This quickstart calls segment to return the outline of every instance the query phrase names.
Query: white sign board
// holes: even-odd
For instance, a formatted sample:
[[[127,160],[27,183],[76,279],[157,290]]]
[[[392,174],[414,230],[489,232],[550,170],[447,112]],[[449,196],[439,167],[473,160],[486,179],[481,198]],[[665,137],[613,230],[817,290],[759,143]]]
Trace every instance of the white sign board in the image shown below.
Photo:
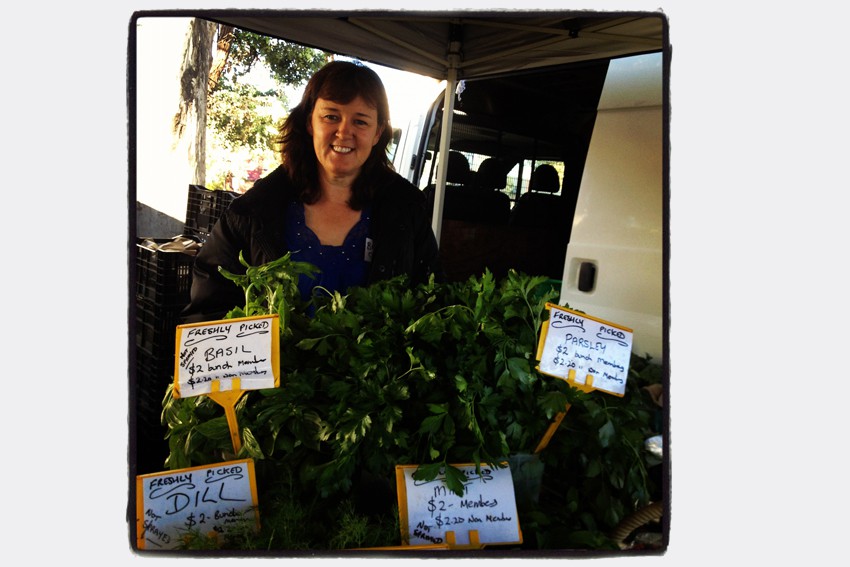
[[[590,387],[620,396],[625,393],[632,348],[633,333],[630,329],[610,323],[552,304],[547,304],[551,315],[542,328],[538,353],[538,370],[542,373],[564,379],[576,384]]]
[[[396,467],[400,516],[402,527],[408,537],[410,545],[443,544],[447,542],[447,532],[454,532],[456,545],[470,545],[469,530],[477,530],[479,544],[518,544],[522,542],[513,484],[510,468],[496,468],[482,464],[479,475],[474,465],[455,465],[466,477],[463,496],[459,496],[447,488],[443,473],[430,481],[419,481],[412,479],[417,465],[401,465]]]
[[[158,550],[171,550],[180,547],[184,536],[195,530],[206,537],[212,533],[223,534],[230,529],[244,529],[246,521],[253,527],[260,527],[257,512],[257,496],[253,460],[247,459],[164,472],[136,476],[137,498],[137,545],[139,549]]]
[[[218,391],[263,389],[277,387],[279,383],[279,338],[278,315],[230,319],[197,324],[179,325],[176,330],[175,379],[175,393],[182,398],[212,393],[214,383]]]

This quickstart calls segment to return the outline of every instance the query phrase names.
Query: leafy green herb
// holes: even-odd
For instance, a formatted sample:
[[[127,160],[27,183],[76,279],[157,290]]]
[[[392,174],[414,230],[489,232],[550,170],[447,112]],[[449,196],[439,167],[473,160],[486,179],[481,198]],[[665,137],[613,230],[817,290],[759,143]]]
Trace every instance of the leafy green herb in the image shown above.
[[[247,265],[244,276],[221,272],[245,290],[245,305],[233,308],[227,318],[276,313],[281,317],[281,387],[245,392],[236,409],[243,445],[235,456],[222,409],[204,397],[175,399],[165,391],[163,414],[170,450],[167,466],[178,468],[247,457],[255,459],[264,527],[258,547],[301,545],[316,549],[369,545],[398,545],[399,531],[376,529],[395,520],[394,466],[416,463],[415,479],[432,480],[441,474],[450,490],[462,495],[464,476],[452,463],[500,466],[513,455],[532,454],[556,415],[572,407],[546,450],[539,457],[543,473],[540,499],[521,504],[521,520],[528,547],[607,546],[605,534],[629,513],[657,497],[660,488],[650,473],[642,449],[644,439],[657,432],[657,415],[639,386],[660,380],[660,368],[635,356],[625,397],[587,394],[572,388],[564,381],[537,373],[535,356],[539,330],[548,315],[546,305],[559,295],[546,278],[511,272],[499,282],[488,272],[463,282],[410,285],[405,276],[350,290],[347,294],[317,293],[308,305],[300,299],[297,278],[317,272],[311,265],[293,261],[289,255],[262,266]],[[388,539],[365,541],[366,526]],[[346,524],[331,535],[326,528],[342,517]],[[287,520],[277,518],[276,510],[290,510]],[[554,536],[563,531],[576,534],[566,539]],[[284,532],[298,540],[280,539]],[[340,511],[341,502],[355,503]]]

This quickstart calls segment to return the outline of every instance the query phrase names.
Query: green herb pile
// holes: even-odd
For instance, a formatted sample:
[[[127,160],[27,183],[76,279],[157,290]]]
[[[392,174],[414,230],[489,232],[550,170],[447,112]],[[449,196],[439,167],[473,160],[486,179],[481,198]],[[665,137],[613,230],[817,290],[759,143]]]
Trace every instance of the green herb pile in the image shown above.
[[[223,409],[205,396],[175,399],[166,391],[163,412],[170,452],[165,466],[175,469],[249,457],[255,460],[262,529],[214,542],[219,548],[247,550],[321,550],[401,545],[394,477],[396,464],[418,464],[417,479],[433,479],[444,469],[448,488],[462,494],[462,475],[451,463],[499,464],[513,456],[532,454],[555,416],[572,406],[547,448],[531,460],[526,470],[541,473],[539,496],[516,492],[525,549],[617,549],[607,535],[622,519],[650,501],[660,500],[660,487],[648,467],[643,440],[658,432],[656,409],[640,387],[660,380],[660,368],[634,355],[626,395],[621,398],[597,392],[586,394],[535,370],[538,333],[548,314],[545,304],[558,298],[548,279],[513,272],[498,282],[489,272],[461,283],[429,283],[413,286],[403,277],[352,290],[346,296],[317,289],[309,306],[299,298],[296,279],[316,269],[285,256],[264,266],[247,266],[245,276],[221,272],[245,290],[246,305],[232,309],[227,318],[277,313],[280,317],[281,387],[246,392],[235,407],[243,446],[235,455]],[[187,547],[201,549],[212,545],[196,533]],[[523,473],[512,469],[516,483],[523,483]]]

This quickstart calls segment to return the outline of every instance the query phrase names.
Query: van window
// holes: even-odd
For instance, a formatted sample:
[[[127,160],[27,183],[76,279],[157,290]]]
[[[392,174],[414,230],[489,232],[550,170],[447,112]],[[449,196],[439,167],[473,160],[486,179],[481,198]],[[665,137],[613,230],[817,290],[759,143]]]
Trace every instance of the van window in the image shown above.
[[[530,191],[530,184],[532,173],[537,166],[545,164],[554,167],[558,175],[558,181],[557,190],[548,192],[554,196],[561,196],[561,189],[563,184],[565,165],[562,161],[544,160],[521,160],[513,164],[505,163],[504,159],[498,157],[470,152],[459,152],[466,158],[471,173],[470,184],[474,184],[474,180],[482,165],[487,160],[496,159],[502,162],[507,170],[505,186],[499,190],[510,198],[512,207],[521,195]],[[433,152],[428,152],[425,163],[425,170],[429,174],[420,179],[419,188],[423,189],[436,183],[437,163],[433,158]]]
[[[397,153],[402,132],[401,128],[394,128],[392,132],[392,136],[389,143],[387,147],[387,156],[390,162],[394,161]]]
[[[544,160],[535,161],[533,160],[521,160],[508,174],[508,186],[506,190],[514,202],[519,198],[519,196],[530,191],[530,183],[532,176],[532,172],[540,165],[546,164],[552,166],[556,171],[558,175],[558,189],[550,194],[560,197],[563,184],[565,165],[562,161]]]
[[[456,101],[452,124],[449,165],[441,222],[440,249],[449,279],[461,280],[488,269],[500,278],[511,269],[561,280],[573,220],[576,201],[601,93],[609,61],[593,61],[559,67],[465,81],[465,87]],[[433,208],[440,143],[443,97],[439,95],[423,118],[420,143],[414,151],[423,167],[410,169],[416,172],[410,180],[426,192]],[[482,167],[487,163],[490,173],[494,162],[502,165],[498,183],[494,184],[492,174],[482,175]],[[468,172],[463,176],[451,164],[460,164]],[[481,184],[482,176],[491,180]]]

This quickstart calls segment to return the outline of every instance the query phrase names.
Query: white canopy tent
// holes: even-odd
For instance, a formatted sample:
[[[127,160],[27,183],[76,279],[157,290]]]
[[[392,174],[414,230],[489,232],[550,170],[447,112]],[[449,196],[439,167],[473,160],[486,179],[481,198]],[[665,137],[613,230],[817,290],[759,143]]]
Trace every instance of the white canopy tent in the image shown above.
[[[667,45],[667,22],[662,12],[517,11],[499,12],[461,11],[446,13],[431,12],[279,11],[236,10],[195,14],[202,18],[373,63],[443,80],[447,82],[439,151],[442,156],[448,155],[457,81],[563,64],[660,50]],[[434,232],[439,243],[445,188],[447,159],[438,164],[433,221]]]

